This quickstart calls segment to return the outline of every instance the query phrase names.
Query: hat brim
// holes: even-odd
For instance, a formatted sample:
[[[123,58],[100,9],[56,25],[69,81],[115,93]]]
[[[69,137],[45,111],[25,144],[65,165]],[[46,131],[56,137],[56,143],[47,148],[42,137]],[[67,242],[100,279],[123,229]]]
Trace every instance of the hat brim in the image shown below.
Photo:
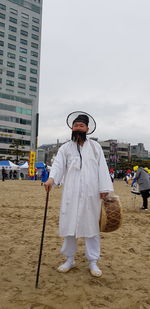
[[[93,133],[96,129],[96,123],[93,117],[89,114],[85,112],[81,111],[77,111],[70,113],[67,117],[66,122],[70,129],[72,129],[72,125],[74,120],[80,115],[82,114],[83,115],[87,115],[89,119],[89,123],[88,125],[89,131],[88,129],[87,135],[89,135]]]

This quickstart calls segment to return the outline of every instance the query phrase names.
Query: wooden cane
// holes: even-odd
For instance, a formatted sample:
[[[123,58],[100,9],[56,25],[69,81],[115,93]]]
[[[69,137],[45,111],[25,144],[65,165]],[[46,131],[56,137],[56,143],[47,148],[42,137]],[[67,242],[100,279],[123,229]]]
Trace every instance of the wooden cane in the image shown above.
[[[36,277],[36,281],[35,288],[38,288],[38,284],[40,271],[41,260],[42,256],[43,243],[44,239],[44,235],[46,223],[47,210],[48,206],[49,194],[49,190],[47,191],[46,200],[45,207],[44,216],[43,225],[41,239],[40,249],[39,256],[37,271]]]

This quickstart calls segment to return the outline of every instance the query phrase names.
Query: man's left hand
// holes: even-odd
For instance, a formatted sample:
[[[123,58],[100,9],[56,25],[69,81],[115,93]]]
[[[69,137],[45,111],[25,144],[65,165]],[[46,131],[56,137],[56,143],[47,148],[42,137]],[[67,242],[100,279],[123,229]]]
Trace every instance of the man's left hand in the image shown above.
[[[105,199],[107,197],[109,193],[107,192],[103,193],[100,193],[100,199]]]

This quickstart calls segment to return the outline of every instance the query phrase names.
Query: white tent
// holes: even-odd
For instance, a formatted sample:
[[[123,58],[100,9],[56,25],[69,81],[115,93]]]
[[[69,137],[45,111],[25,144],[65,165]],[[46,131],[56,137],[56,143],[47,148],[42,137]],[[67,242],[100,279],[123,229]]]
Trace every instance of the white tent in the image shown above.
[[[27,169],[28,167],[29,166],[27,161],[24,163],[19,165],[20,169]]]

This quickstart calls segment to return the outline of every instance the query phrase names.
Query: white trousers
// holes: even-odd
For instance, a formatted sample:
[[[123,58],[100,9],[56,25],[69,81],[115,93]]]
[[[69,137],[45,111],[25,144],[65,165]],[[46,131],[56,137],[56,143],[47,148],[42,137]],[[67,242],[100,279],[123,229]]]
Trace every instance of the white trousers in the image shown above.
[[[100,236],[98,235],[95,236],[90,238],[84,238],[85,240],[85,255],[89,262],[90,261],[98,261],[98,260],[100,257]],[[61,249],[61,253],[67,257],[73,257],[75,254],[77,250],[77,238],[74,237],[76,236],[68,236],[64,238],[64,241]]]

